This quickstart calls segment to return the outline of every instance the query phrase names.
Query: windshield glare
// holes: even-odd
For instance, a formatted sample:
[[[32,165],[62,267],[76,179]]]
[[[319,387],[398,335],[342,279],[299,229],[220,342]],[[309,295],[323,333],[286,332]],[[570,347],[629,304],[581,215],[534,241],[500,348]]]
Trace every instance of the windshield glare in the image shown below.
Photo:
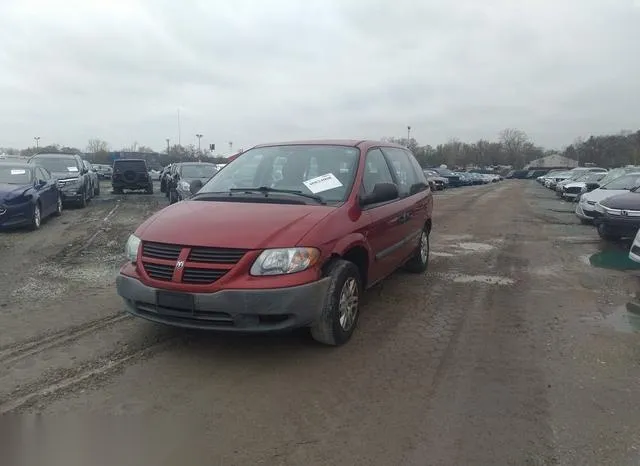
[[[342,202],[348,197],[358,165],[359,149],[353,147],[322,145],[285,145],[283,146],[272,146],[250,149],[234,160],[202,187],[199,193],[227,192],[232,189],[266,187],[286,190],[299,191],[305,194],[313,194],[319,196],[326,202]],[[278,196],[276,193],[269,196]]]
[[[0,166],[0,183],[5,184],[25,185],[31,183],[31,171],[24,167],[10,166]]]
[[[640,186],[640,174],[634,174],[630,175],[625,175],[615,179],[604,185],[601,189],[612,190],[630,190],[635,187]]]
[[[187,178],[209,178],[216,173],[216,169],[214,165],[203,164],[199,165],[183,165],[181,168],[181,173],[182,177]]]
[[[33,160],[36,164],[47,169],[50,173],[61,173],[78,174],[80,169],[77,165],[75,158],[46,158],[44,157],[40,158],[36,157]]]

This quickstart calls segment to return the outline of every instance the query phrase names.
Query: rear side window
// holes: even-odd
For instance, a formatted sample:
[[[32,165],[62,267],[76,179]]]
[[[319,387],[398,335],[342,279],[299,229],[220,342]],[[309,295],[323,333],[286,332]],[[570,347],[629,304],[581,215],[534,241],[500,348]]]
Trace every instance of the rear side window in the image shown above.
[[[371,194],[376,183],[394,183],[390,170],[383,154],[380,149],[372,149],[367,154],[365,164],[365,169],[363,177],[363,186],[365,194]]]
[[[414,194],[420,190],[419,186],[424,189],[426,182],[423,175],[419,178],[407,152],[398,148],[383,148],[384,153],[388,158],[396,175],[399,193],[402,198]]]

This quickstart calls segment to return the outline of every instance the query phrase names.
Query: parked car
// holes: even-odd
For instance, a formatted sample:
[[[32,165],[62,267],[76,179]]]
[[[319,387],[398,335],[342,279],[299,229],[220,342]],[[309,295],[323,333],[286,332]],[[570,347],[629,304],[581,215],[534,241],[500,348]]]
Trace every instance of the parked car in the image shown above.
[[[596,227],[601,238],[609,240],[618,240],[624,237],[635,237],[640,227],[640,192],[636,192],[636,187],[629,192],[609,197],[599,202],[595,205],[595,209],[598,214],[594,220]]]
[[[169,202],[172,204],[183,200],[188,199],[192,196],[192,183],[197,180],[200,182],[200,186],[204,185],[209,179],[217,173],[215,164],[200,162],[186,162],[179,165],[173,178],[170,183]],[[193,189],[197,192],[197,189]]]
[[[16,161],[5,160],[0,161],[0,228],[27,226],[34,230],[39,229],[43,219],[51,215],[60,216],[63,208],[61,195],[58,189],[56,181],[47,170],[37,165]]]
[[[263,332],[310,326],[312,336],[321,343],[337,346],[348,341],[357,325],[363,290],[369,288],[403,266],[411,272],[422,273],[427,269],[429,254],[429,237],[432,227],[433,197],[421,168],[411,152],[402,146],[384,142],[362,141],[313,141],[255,146],[235,159],[206,183],[192,199],[165,208],[140,225],[126,243],[127,261],[116,278],[117,290],[131,314],[153,321],[181,327],[241,332]]]
[[[438,173],[439,175],[448,179],[448,187],[457,187],[462,186],[461,179],[460,181],[460,176],[456,174],[452,171],[446,168],[432,168],[432,170]]]
[[[433,190],[442,190],[447,188],[449,182],[448,178],[439,175],[435,170],[429,169],[423,169],[423,172],[428,181],[433,185]]]
[[[625,174],[614,179],[596,189],[581,196],[575,212],[583,224],[590,224],[598,215],[596,208],[597,203],[609,197],[626,193],[633,189],[640,187],[640,171]]]
[[[89,162],[83,159],[83,166],[88,170],[88,174],[90,181],[91,187],[90,192],[91,190],[91,197],[94,197],[100,195],[100,181],[97,172]]]
[[[148,173],[152,180],[155,180],[160,181],[161,170],[151,169],[149,169]]]
[[[179,170],[181,163],[175,163],[171,165],[169,170],[165,176],[165,195],[170,201],[170,192],[176,188],[173,185],[176,175]]]
[[[599,184],[598,183],[601,179],[605,177],[606,173],[598,172],[588,172],[575,180],[562,185],[561,197],[568,201],[577,201],[584,193],[592,191],[598,188]]]
[[[557,184],[571,177],[570,171],[560,171],[562,172],[557,172],[550,175],[546,178],[544,183],[545,187],[550,189],[555,190]]]
[[[84,208],[92,197],[93,193],[91,181],[91,177],[81,158],[76,154],[54,153],[41,153],[33,156],[29,159],[29,163],[35,164],[46,169],[57,182],[57,185],[62,197],[62,201],[64,205],[76,204]]]
[[[634,238],[633,242],[630,248],[629,254],[628,258],[635,262],[640,263],[640,230],[639,230]]]
[[[573,169],[569,172],[570,176],[564,180],[557,183],[555,188],[556,194],[560,197],[562,197],[564,186],[568,184],[576,181],[588,173],[605,173],[606,175],[607,170],[602,168],[594,167],[578,167]]]
[[[112,182],[113,193],[122,194],[124,190],[143,190],[148,194],[153,194],[153,182],[148,172],[146,161],[143,159],[119,159],[114,161],[113,169]]]
[[[112,167],[108,165],[102,164],[93,164],[93,166],[97,174],[99,179],[102,180],[111,179],[112,175]]]

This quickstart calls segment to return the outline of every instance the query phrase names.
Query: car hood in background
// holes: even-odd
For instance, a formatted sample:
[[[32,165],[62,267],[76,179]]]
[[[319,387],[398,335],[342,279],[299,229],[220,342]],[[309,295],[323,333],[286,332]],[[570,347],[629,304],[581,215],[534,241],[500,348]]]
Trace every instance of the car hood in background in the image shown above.
[[[25,185],[20,185],[0,183],[0,201],[7,200],[19,196],[31,187],[29,184]]]
[[[581,198],[585,201],[599,202],[610,197],[622,194],[628,193],[628,190],[613,190],[597,189],[587,193],[583,194]]]
[[[606,198],[604,201],[601,201],[601,204],[606,207],[613,209],[630,210],[640,211],[640,193],[632,192],[627,192],[625,193]]]
[[[59,180],[70,179],[79,178],[80,176],[79,172],[52,172],[51,174],[54,179]]]
[[[584,188],[586,187],[586,183],[584,182],[570,182],[572,183],[567,183],[563,185],[565,188],[576,187],[580,188]]]
[[[136,235],[145,241],[196,246],[250,249],[297,246],[300,239],[325,217],[335,210],[335,207],[285,204],[262,204],[239,202],[223,202],[193,200],[176,203],[160,211],[143,223],[136,231]]]

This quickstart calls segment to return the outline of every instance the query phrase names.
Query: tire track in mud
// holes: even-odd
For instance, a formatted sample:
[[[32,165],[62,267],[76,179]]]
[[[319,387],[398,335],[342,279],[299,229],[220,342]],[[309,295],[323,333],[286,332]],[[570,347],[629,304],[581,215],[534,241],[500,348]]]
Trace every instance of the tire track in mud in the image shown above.
[[[118,314],[95,320],[50,334],[42,334],[27,340],[5,346],[0,348],[0,364],[7,366],[25,358],[62,345],[73,342],[84,336],[93,332],[132,318],[129,314],[119,313]]]
[[[85,387],[90,387],[99,382],[110,377],[119,370],[124,369],[127,365],[143,360],[169,348],[187,338],[171,333],[158,335],[149,342],[145,342],[125,350],[116,350],[95,360],[89,361],[71,370],[67,369],[58,369],[45,374],[39,379],[29,384],[17,388],[0,400],[0,415],[25,410],[40,404],[46,404],[63,395]]]

